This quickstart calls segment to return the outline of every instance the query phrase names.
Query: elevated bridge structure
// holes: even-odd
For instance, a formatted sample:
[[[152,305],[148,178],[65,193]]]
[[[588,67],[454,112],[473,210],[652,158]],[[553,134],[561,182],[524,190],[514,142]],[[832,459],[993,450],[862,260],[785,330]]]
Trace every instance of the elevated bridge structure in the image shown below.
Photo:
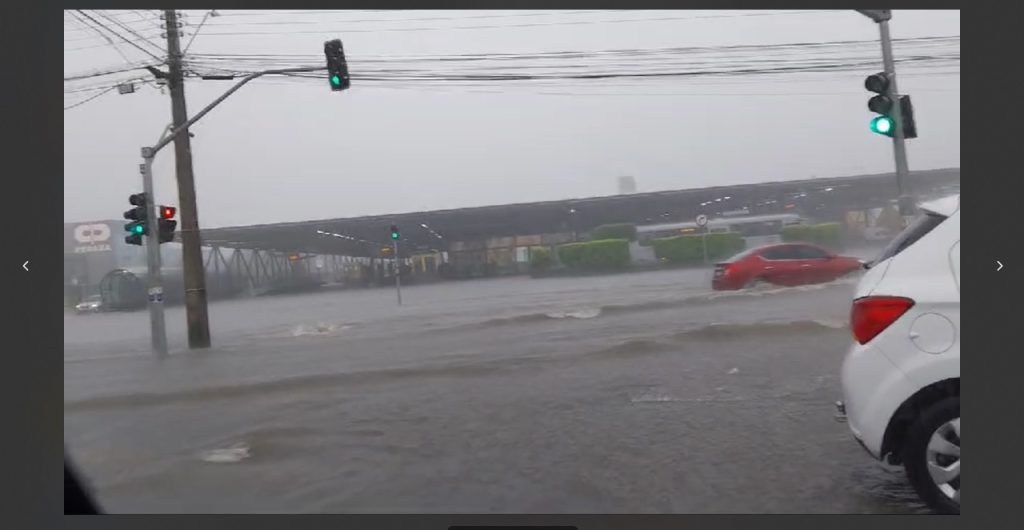
[[[244,271],[256,278],[284,269],[290,256],[309,254],[328,256],[372,258],[380,257],[382,249],[390,245],[389,228],[392,224],[400,226],[402,237],[401,256],[418,251],[447,250],[454,242],[468,242],[495,238],[557,233],[585,233],[600,225],[612,223],[634,223],[639,225],[691,220],[701,213],[714,216],[742,209],[751,215],[795,212],[815,220],[841,220],[846,212],[889,206],[897,195],[892,173],[710,187],[538,202],[268,224],[205,229],[200,232],[203,244],[222,253],[222,249],[247,249],[253,252],[252,258],[208,259],[212,266]],[[959,192],[960,169],[952,168],[911,172],[908,183],[919,199]]]

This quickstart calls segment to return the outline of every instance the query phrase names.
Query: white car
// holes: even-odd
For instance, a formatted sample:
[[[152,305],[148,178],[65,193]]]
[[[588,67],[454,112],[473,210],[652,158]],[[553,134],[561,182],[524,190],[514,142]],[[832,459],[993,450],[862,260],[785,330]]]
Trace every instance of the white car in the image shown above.
[[[87,298],[75,305],[75,311],[78,313],[91,313],[100,311],[102,307],[102,299],[98,294]]]
[[[861,278],[852,305],[850,326],[855,340],[842,365],[841,377],[844,401],[837,402],[840,416],[845,418],[855,438],[874,457],[894,465],[902,464],[913,487],[929,508],[941,513],[960,513],[960,219],[959,194],[921,205],[922,214],[892,240]]]

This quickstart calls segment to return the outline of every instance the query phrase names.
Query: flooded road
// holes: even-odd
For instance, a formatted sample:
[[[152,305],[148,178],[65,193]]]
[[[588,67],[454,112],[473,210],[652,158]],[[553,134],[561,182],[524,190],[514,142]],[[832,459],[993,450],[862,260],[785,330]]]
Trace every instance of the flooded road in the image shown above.
[[[185,350],[183,309],[169,308],[167,316],[172,356],[158,361],[148,353],[148,318],[145,312],[65,317],[65,437],[71,452],[110,512],[213,512],[800,513],[908,513],[922,510],[901,471],[872,461],[833,417],[840,361],[850,340],[846,325],[854,278],[823,285],[726,293],[710,292],[708,270],[676,270],[583,278],[484,280],[409,287],[403,291],[404,305],[397,308],[392,290],[338,291],[213,303],[209,308],[215,348],[197,353]]]

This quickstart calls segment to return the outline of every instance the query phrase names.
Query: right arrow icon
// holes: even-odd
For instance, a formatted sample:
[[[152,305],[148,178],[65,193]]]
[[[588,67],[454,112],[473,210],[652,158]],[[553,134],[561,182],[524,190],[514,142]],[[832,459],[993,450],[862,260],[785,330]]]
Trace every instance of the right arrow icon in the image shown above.
[[[1003,265],[1000,260],[999,262],[997,259],[996,263],[997,265],[996,271],[1000,271],[1003,267]]]

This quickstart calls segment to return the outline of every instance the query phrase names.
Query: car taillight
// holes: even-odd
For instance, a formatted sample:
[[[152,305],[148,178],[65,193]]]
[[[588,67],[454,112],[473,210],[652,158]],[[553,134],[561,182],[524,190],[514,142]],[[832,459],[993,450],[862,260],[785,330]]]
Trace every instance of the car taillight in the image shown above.
[[[914,304],[913,300],[901,297],[877,296],[870,296],[854,300],[851,312],[851,322],[850,326],[855,339],[860,344],[866,344],[887,328],[909,310]]]

